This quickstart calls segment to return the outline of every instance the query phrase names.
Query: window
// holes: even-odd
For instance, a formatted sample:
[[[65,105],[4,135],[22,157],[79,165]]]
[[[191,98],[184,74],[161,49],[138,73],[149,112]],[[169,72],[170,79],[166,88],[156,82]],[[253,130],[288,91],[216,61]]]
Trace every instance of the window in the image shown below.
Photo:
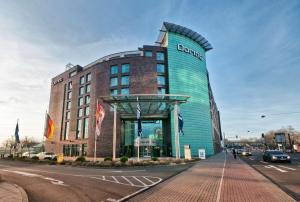
[[[129,95],[129,88],[124,88],[122,89],[121,90],[121,95]]]
[[[67,109],[68,111],[71,107],[71,102],[67,102],[66,110]]]
[[[116,89],[112,90],[111,91],[111,95],[118,95],[118,90]]]
[[[89,124],[88,120],[90,119],[86,118],[85,117],[84,122],[83,137],[84,139],[88,138],[88,130]]]
[[[66,122],[65,125],[64,138],[64,140],[68,140],[69,132],[69,122]]]
[[[90,86],[90,84],[89,84],[87,85],[86,86],[86,93],[89,93],[91,89]]]
[[[122,64],[122,73],[128,73],[129,71],[129,64]]]
[[[85,116],[88,116],[90,111],[90,107],[88,105],[85,109]]]
[[[164,88],[158,88],[158,94],[165,94],[166,93],[166,89]]]
[[[162,52],[157,52],[156,55],[156,59],[159,60],[164,61],[164,53]]]
[[[145,51],[145,56],[147,57],[151,57],[152,59],[152,51]]]
[[[116,76],[115,78],[111,78],[111,86],[117,86],[118,84],[118,79]]]
[[[69,120],[70,118],[70,112],[68,112],[70,111],[66,112],[66,119]]]
[[[84,81],[84,76],[83,76],[81,77],[80,78],[80,85],[84,84],[85,80]]]
[[[84,87],[80,87],[79,90],[79,95],[83,95],[84,93]]]
[[[72,95],[72,92],[68,92],[67,97],[67,99],[71,99]]]
[[[165,65],[163,64],[157,64],[157,72],[160,73],[165,73]]]
[[[83,104],[83,97],[80,97],[78,101],[78,106],[82,106]]]
[[[91,73],[88,73],[86,76],[86,82],[90,82],[91,80]]]
[[[76,139],[79,139],[81,136],[81,131],[82,121],[83,120],[79,119],[77,121],[76,135]]]
[[[165,85],[165,77],[163,76],[158,76],[157,79],[158,85]]]
[[[68,90],[71,90],[72,88],[72,84],[71,80],[68,84]]]
[[[85,104],[90,104],[90,96],[88,94],[85,98]]]
[[[84,109],[80,108],[78,110],[78,117],[82,117],[83,115],[83,110]]]
[[[129,76],[123,76],[121,79],[121,85],[129,85]]]
[[[87,144],[82,144],[82,154],[80,155],[84,156],[87,156]]]
[[[69,76],[72,77],[76,75],[77,73],[77,71],[74,71],[70,73]]]
[[[118,72],[118,66],[114,65],[116,66],[111,66],[111,74],[117,74]]]

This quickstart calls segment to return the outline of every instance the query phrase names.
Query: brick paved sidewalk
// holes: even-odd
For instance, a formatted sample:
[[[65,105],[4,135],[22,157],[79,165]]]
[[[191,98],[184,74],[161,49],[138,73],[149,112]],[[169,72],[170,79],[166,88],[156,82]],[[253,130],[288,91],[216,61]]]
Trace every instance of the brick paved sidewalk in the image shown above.
[[[24,190],[20,187],[16,185],[5,182],[0,182],[0,201],[3,202],[28,202],[28,198],[27,195]]]
[[[188,170],[138,195],[129,201],[170,201],[174,202],[191,201],[196,201],[231,202],[253,201],[258,202],[290,202],[294,201],[292,198],[271,182],[245,163],[239,159],[235,160],[230,153],[227,154],[227,158],[225,153],[220,153],[206,160],[200,162]]]

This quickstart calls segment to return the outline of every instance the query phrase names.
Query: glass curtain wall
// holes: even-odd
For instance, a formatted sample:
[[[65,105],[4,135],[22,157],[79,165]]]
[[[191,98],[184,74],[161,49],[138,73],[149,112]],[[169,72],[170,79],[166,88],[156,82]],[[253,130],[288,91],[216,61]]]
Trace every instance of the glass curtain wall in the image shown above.
[[[167,119],[162,119],[158,120],[142,120],[142,135],[140,141],[140,157],[155,157],[170,156],[171,146],[169,133],[167,129],[169,124]],[[137,120],[122,120],[122,124],[121,147],[121,155],[132,157],[137,157]]]

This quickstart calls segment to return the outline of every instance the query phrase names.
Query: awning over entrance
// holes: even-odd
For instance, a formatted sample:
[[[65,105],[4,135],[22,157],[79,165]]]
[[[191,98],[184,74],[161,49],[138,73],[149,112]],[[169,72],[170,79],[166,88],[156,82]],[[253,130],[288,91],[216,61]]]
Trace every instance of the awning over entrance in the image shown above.
[[[100,97],[103,101],[103,102],[108,104],[113,107],[116,103],[118,113],[120,114],[121,118],[136,118],[137,108],[137,101],[140,105],[142,118],[164,118],[168,117],[169,112],[173,110],[175,104],[179,105],[186,102],[191,97],[186,95],[164,94],[132,94],[128,95],[116,95]]]

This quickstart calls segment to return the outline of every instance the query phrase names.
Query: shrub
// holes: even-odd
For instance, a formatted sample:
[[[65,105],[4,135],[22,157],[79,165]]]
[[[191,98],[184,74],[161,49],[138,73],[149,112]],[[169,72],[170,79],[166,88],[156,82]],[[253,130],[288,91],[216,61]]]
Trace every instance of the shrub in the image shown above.
[[[104,161],[112,161],[112,158],[110,157],[106,157],[105,156]]]
[[[81,156],[77,157],[75,161],[80,162],[85,162],[86,161],[85,157]]]
[[[33,160],[39,160],[39,157],[38,156],[34,156],[30,158]]]
[[[152,157],[151,160],[154,161],[158,161],[158,158],[156,157]]]
[[[126,163],[128,161],[128,157],[124,156],[120,158],[120,160],[122,163]]]

